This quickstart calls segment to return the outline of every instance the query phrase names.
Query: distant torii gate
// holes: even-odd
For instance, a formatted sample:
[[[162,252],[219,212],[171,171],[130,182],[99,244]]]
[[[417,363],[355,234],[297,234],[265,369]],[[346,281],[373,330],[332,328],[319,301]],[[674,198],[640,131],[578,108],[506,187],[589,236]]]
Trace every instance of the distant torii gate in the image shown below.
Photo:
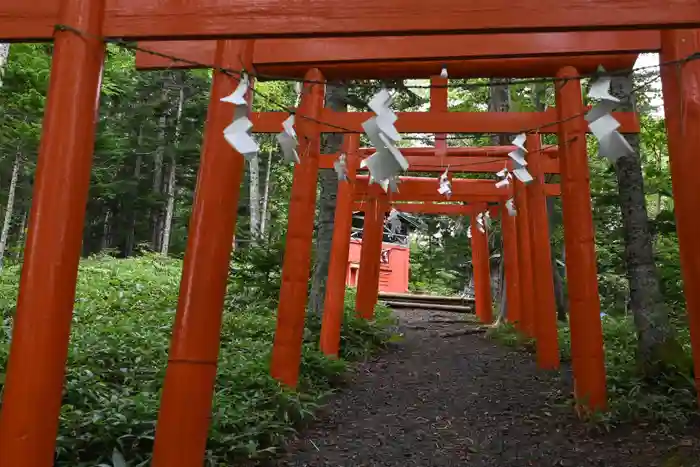
[[[700,67],[697,61],[684,63],[684,59],[700,51],[700,31],[682,29],[700,27],[698,0],[676,0],[670,9],[666,0],[629,0],[624,11],[608,0],[562,0],[547,3],[545,15],[540,1],[479,0],[457,3],[452,0],[385,0],[379,8],[374,0],[356,0],[350,13],[330,0],[315,0],[311,9],[306,3],[265,0],[232,6],[219,0],[39,0],[32,2],[9,0],[0,3],[0,40],[56,40],[25,255],[0,419],[0,466],[49,467],[52,463],[61,396],[94,139],[94,120],[106,37],[130,40],[226,39],[217,44],[216,67],[252,70],[252,39],[279,37],[402,36],[454,33],[526,33],[581,30],[661,29],[661,61],[676,61],[680,66],[663,68],[662,77],[683,273],[698,385],[700,381],[700,243],[700,224],[694,216],[700,197],[695,178],[695,148],[700,145],[700,132],[692,130],[700,124]],[[201,465],[206,440],[218,351],[218,333],[235,213],[224,207],[234,206],[242,161],[225,144],[220,134],[231,119],[232,109],[213,104],[210,108],[181,290],[182,298],[206,305],[183,320],[181,302],[176,321],[164,394],[153,462],[156,467]],[[567,266],[570,288],[572,350],[576,393],[592,409],[605,407],[605,383],[585,138],[579,72],[567,58],[557,63],[557,78],[565,80],[557,90],[557,112]],[[336,131],[302,118],[296,123],[303,153],[309,154],[297,168],[292,191],[292,210],[300,223],[289,226],[286,263],[308,270],[308,231],[315,194],[310,187],[318,166],[320,131]],[[281,325],[292,332],[275,346],[290,351],[290,359],[298,363],[297,342],[301,342],[305,283],[286,266],[283,291],[293,312],[280,314]],[[437,126],[405,116],[398,129],[405,132],[514,132],[519,123],[537,126],[548,118],[534,114],[504,126],[501,121],[470,121],[468,126],[440,118]],[[299,114],[329,123],[337,123],[323,110],[323,74],[317,69],[306,72],[307,83]],[[212,90],[214,101],[232,92],[237,80],[216,72]],[[293,380],[296,368],[274,374],[282,380]],[[195,277],[194,271],[217,271],[216,275]],[[541,59],[556,64],[556,57]],[[207,223],[215,211],[215,223]]]

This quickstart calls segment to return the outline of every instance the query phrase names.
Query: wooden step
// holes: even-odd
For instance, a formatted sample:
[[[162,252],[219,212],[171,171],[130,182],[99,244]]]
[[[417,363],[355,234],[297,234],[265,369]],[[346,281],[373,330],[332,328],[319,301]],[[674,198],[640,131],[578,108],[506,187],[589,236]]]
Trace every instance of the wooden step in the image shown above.
[[[409,301],[387,300],[381,300],[381,301],[391,308],[399,308],[422,309],[441,311],[447,311],[459,313],[473,313],[473,307],[462,305],[453,305],[430,303]]]

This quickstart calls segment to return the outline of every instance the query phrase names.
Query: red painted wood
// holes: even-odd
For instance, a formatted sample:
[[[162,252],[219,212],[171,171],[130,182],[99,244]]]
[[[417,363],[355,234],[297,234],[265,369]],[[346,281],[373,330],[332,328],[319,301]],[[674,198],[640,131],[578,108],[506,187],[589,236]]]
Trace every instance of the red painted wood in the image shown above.
[[[75,296],[75,289],[83,237],[83,226],[89,190],[97,111],[104,54],[104,43],[93,39],[86,40],[70,32],[58,32],[56,38],[37,166],[27,239],[4,387],[2,410],[0,417],[0,466],[44,467],[54,465],[54,450],[62,401],[63,384]],[[101,33],[104,4],[103,0],[73,0],[64,2],[61,21],[73,23],[97,36]],[[19,5],[3,0],[0,9]]]
[[[541,139],[539,134],[529,134],[527,138],[527,148],[529,152],[527,158],[529,171],[534,179],[525,189],[530,219],[529,225],[530,229],[529,235],[533,270],[533,290],[535,322],[535,334],[537,338],[536,355],[538,368],[550,370],[559,368],[560,360],[558,341],[558,326],[556,312],[556,305],[551,254],[549,224],[546,201],[545,186],[545,175],[538,157],[533,157],[541,147]]]
[[[339,182],[337,193],[332,242],[328,269],[320,341],[320,350],[329,357],[338,357],[344,308],[346,277],[348,267],[349,245],[351,239],[353,195],[352,183],[354,182],[357,153],[357,147],[359,143],[359,135],[346,135],[343,141],[343,149],[348,159],[348,180]]]
[[[372,197],[381,196],[392,202],[443,202],[447,201],[444,195],[440,195],[436,189],[434,193],[421,194],[417,195],[408,193],[397,193],[385,194],[384,192],[378,193],[373,190],[371,195],[367,194],[367,189],[361,190],[359,194],[355,194],[354,198],[357,202],[366,204]],[[477,202],[488,203],[497,203],[505,201],[510,195],[509,192],[499,196],[493,195],[454,194],[449,201],[454,202],[466,202],[473,203]]]
[[[248,3],[232,3],[227,0],[109,0],[105,22],[107,36],[130,38],[249,38],[295,36],[301,37],[363,35],[404,35],[446,33],[545,32],[554,31],[632,29],[662,29],[700,27],[700,3],[696,0],[675,0],[671,6],[667,0],[625,0],[624,5],[606,0],[472,0],[468,2],[456,2],[452,0],[386,0],[381,3],[371,0],[354,0],[350,10],[339,8],[335,0],[310,0],[287,2],[276,0],[258,0]],[[0,7],[0,23],[1,39],[49,39],[52,35],[52,28],[58,16],[59,0],[4,0]]]
[[[517,147],[509,145],[510,146],[490,146],[468,147],[450,147],[446,149],[445,157],[462,156],[480,156],[490,158],[497,157],[507,158],[505,157]],[[403,156],[429,156],[434,157],[438,155],[435,147],[410,147],[408,148],[400,148]],[[558,157],[558,153],[557,146],[546,146],[541,152],[545,154],[549,157]],[[366,157],[373,154],[377,150],[371,147],[359,148],[359,156]]]
[[[514,180],[514,199],[517,212],[515,219],[517,236],[518,272],[521,311],[520,316],[520,322],[516,325],[526,336],[536,338],[535,329],[536,307],[534,289],[533,269],[530,236],[530,224],[531,220],[525,185],[519,181]]]
[[[504,204],[501,204],[501,225],[503,241],[504,265],[505,271],[506,305],[507,306],[506,319],[509,323],[520,323],[522,314],[520,285],[519,274],[518,243],[515,217],[510,216]]]
[[[507,167],[511,170],[514,168],[512,160],[504,156],[480,157],[482,156],[448,156],[444,158],[440,158],[433,156],[412,156],[410,152],[406,155],[407,151],[402,150],[402,152],[407,158],[410,164],[409,171],[414,172],[444,172],[445,168],[449,166],[450,172],[457,173],[496,173]],[[559,173],[559,160],[547,156],[542,162],[543,169],[545,173],[555,174]],[[337,160],[337,155],[321,155],[319,162],[319,168],[332,169],[335,161]],[[358,168],[357,171],[367,172],[367,168]]]
[[[231,148],[221,135],[233,118],[234,106],[219,100],[237,88],[238,80],[218,72],[213,78],[201,159],[192,214],[189,225],[187,250],[185,256],[179,297],[157,425],[153,461],[153,467],[180,465],[200,465],[203,461],[211,417],[211,408],[215,382],[225,293],[230,265],[229,261],[237,217],[237,209],[240,190],[230,188],[240,186],[244,171],[245,163],[243,156]],[[245,66],[245,60],[251,57],[252,48],[244,41],[221,41],[217,61],[222,66]],[[248,100],[252,103],[252,93],[248,93]]]
[[[427,112],[397,112],[398,119],[395,125],[398,131],[403,133],[516,133],[546,125],[539,133],[546,134],[556,133],[556,125],[551,124],[558,121],[555,108],[544,112],[450,112],[435,114]],[[375,114],[368,112],[337,112],[325,108],[318,117],[321,122],[321,132],[363,133],[362,123]],[[254,124],[254,131],[258,133],[277,133],[281,131],[282,123],[289,115],[285,112],[259,112],[250,116]],[[639,132],[638,115],[633,112],[613,112],[614,117],[621,123],[621,131],[627,133]],[[303,111],[297,117],[297,122],[303,120]]]
[[[312,66],[318,67],[328,79],[393,78],[427,78],[440,73],[444,64],[453,78],[498,77],[552,77],[563,64],[574,66],[582,73],[594,72],[600,64],[609,70],[633,67],[638,51],[656,51],[659,47],[658,31],[631,31],[626,32],[584,32],[544,34],[546,39],[537,34],[505,34],[482,37],[475,36],[354,38],[272,39],[256,41],[255,71],[261,75],[302,78],[306,70]],[[139,44],[143,48],[167,55],[179,57],[186,61],[174,61],[166,57],[137,51],[136,64],[138,69],[192,68],[196,66],[191,63],[212,64],[215,41],[171,41],[161,42],[147,41]],[[371,47],[366,44],[379,41]],[[491,57],[509,57],[495,60]],[[514,48],[513,43],[521,44]]]
[[[596,410],[605,409],[607,402],[603,340],[600,315],[600,305],[591,200],[587,148],[584,132],[587,126],[583,117],[572,118],[580,114],[583,107],[580,81],[570,80],[557,89],[556,98],[560,120],[566,121],[560,125],[560,133],[562,204],[571,336],[571,350],[575,393],[581,408]],[[561,70],[557,76],[564,78],[577,76],[577,70],[568,67]]]
[[[387,205],[383,200],[374,199],[369,203],[369,207],[365,212],[364,221],[359,275],[356,299],[356,312],[359,317],[369,320],[373,318],[377,298],[380,272],[380,261],[386,209]]]
[[[436,214],[445,215],[467,215],[485,210],[488,206],[484,203],[474,204],[455,204],[428,202],[421,203],[392,203],[391,207],[401,212],[410,213]],[[366,204],[356,202],[353,206],[354,212],[366,210]]]
[[[675,208],[676,223],[680,247],[680,260],[694,363],[696,389],[700,390],[700,245],[697,241],[700,236],[700,222],[697,217],[700,192],[695,176],[697,163],[696,148],[700,141],[700,134],[697,130],[700,120],[700,62],[692,61],[678,67],[667,67],[661,70],[665,112]],[[665,31],[662,35],[662,47],[661,60],[666,61],[678,60],[693,53],[700,51],[700,31]]]
[[[472,265],[474,280],[475,312],[479,320],[483,323],[490,323],[492,320],[492,296],[490,270],[490,257],[487,228],[483,233],[479,229],[476,220],[476,215],[472,215],[470,219],[471,231]]]
[[[354,193],[356,197],[368,194],[375,196],[387,196],[395,200],[400,197],[414,197],[414,199],[421,199],[436,194],[439,184],[437,178],[404,176],[400,178],[399,193],[386,194],[378,184],[369,184],[369,175],[356,176]],[[496,188],[494,180],[472,179],[451,179],[452,191],[455,196],[466,195],[489,196],[495,199],[511,196],[513,187]],[[548,195],[557,195],[560,187],[556,184],[545,184]],[[448,201],[444,196],[440,195],[444,201]]]
[[[311,265],[311,255],[315,214],[315,204],[317,192],[318,157],[320,153],[321,137],[318,125],[308,120],[296,123],[300,144],[300,153],[306,155],[295,168],[290,197],[288,224],[276,329],[271,359],[270,372],[275,379],[290,387],[295,387],[298,383],[307,299],[308,284]],[[300,107],[304,111],[318,117],[324,104],[325,85],[306,83],[304,87],[304,93]],[[324,80],[318,69],[311,69],[307,76],[309,81]]]
[[[630,54],[633,60],[637,53],[659,51],[659,33],[655,31],[600,32],[539,33],[521,34],[493,34],[486,37],[470,35],[453,35],[434,37],[318,38],[312,39],[262,39],[256,41],[254,64],[260,74],[286,74],[284,69],[303,69],[312,66],[328,67],[333,71],[337,65],[351,76],[354,70],[364,70],[373,62],[384,62],[379,66],[375,66],[376,73],[384,73],[385,64],[394,69],[409,62],[430,66],[432,75],[439,73],[443,63],[447,63],[451,78],[482,72],[491,73],[490,68],[483,66],[485,59],[506,58],[517,64],[515,57],[537,57],[536,61],[548,64],[551,55],[562,64],[569,59],[577,61],[574,65],[583,70],[589,58],[577,56],[586,54],[609,55],[598,59],[609,61],[612,54]],[[204,64],[213,63],[216,41],[145,41],[138,44],[142,48]],[[136,66],[140,69],[165,68],[192,68],[192,64],[142,52],[136,52]],[[519,75],[523,73],[537,75],[541,65],[522,67],[511,66]],[[504,66],[501,60],[491,60],[492,66],[498,69]]]

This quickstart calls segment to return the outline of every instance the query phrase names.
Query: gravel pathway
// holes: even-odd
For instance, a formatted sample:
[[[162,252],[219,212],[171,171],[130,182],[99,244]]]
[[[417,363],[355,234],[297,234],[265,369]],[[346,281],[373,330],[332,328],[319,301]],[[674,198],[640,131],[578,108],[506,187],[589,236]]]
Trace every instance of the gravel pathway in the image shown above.
[[[474,323],[454,323],[464,315],[408,309],[399,313],[404,340],[377,359],[359,366],[350,384],[331,401],[319,420],[288,446],[286,455],[274,462],[280,467],[325,466],[422,466],[501,466],[559,466],[582,467],[593,466],[636,467],[640,466],[681,467],[700,466],[698,438],[670,438],[631,427],[604,434],[597,434],[576,419],[569,403],[570,387],[566,377],[537,370],[530,355],[504,348],[488,340]],[[456,335],[463,328],[469,333]]]

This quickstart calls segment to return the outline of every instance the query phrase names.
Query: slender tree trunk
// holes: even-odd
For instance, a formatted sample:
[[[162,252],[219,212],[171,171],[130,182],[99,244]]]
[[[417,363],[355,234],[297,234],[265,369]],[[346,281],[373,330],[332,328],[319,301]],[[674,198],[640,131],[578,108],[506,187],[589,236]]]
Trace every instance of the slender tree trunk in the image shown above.
[[[176,181],[176,161],[174,155],[171,159],[168,175],[167,190],[167,205],[164,223],[163,234],[160,253],[167,256],[170,242],[175,205]]]
[[[552,267],[557,319],[562,322],[567,322],[567,306],[564,280],[561,273],[561,269],[558,264],[555,244],[550,244],[551,254],[551,261]],[[548,228],[549,228],[550,239],[553,238],[554,231],[557,223],[556,218],[555,197],[547,197]]]
[[[500,79],[491,79],[489,90],[489,112],[509,112],[512,104],[508,80]],[[501,322],[507,317],[507,306],[505,282],[506,282],[505,274],[503,270],[503,243],[502,238],[497,247],[500,249],[501,259],[498,272],[499,281],[496,288],[492,282],[493,297],[497,297],[499,312],[496,322]],[[492,136],[492,144],[497,145],[510,145],[510,135],[504,134]]]
[[[625,135],[629,143],[635,150],[634,154],[621,156],[615,164],[625,240],[625,259],[630,292],[629,308],[633,316],[638,337],[638,361],[641,369],[647,377],[653,378],[668,364],[683,354],[670,324],[668,310],[661,293],[654,257],[644,190],[644,183],[639,150],[639,137],[635,134]],[[630,96],[629,100],[622,105],[620,110],[635,111],[632,89],[633,85],[633,76],[613,77],[611,93],[621,96]]]
[[[269,151],[268,155],[264,188],[262,206],[261,210],[260,233],[261,237],[264,238],[267,232],[268,220],[268,209],[270,190],[270,180],[272,164],[272,151]]]
[[[135,189],[133,194],[129,225],[129,230],[127,233],[124,251],[124,256],[128,257],[132,256],[134,252],[136,233],[136,226],[137,214],[134,201],[138,195],[138,189],[140,177],[142,161],[142,157],[139,153],[136,157],[133,179],[134,178]],[[142,131],[140,131],[138,140],[142,141]],[[139,143],[137,147],[142,147]]]
[[[103,221],[102,237],[100,247],[100,251],[107,249],[111,246],[110,231],[110,224],[112,216],[112,211],[108,208],[105,213]]]
[[[156,150],[154,156],[154,165],[153,176],[152,193],[155,199],[161,198],[162,193],[163,171],[163,155],[165,142],[163,137],[159,146]],[[152,212],[152,248],[155,252],[160,250],[160,240],[162,237],[162,214],[159,200],[157,205]],[[164,114],[160,120],[159,125],[162,131],[165,131],[166,118]]]
[[[260,181],[260,165],[259,156],[256,155],[249,160],[249,172],[250,176],[249,183],[249,205],[250,215],[249,219],[250,225],[250,234],[251,244],[256,244],[260,237],[261,233],[261,228],[260,226],[261,220]]]
[[[17,187],[21,162],[21,151],[18,149],[14,160],[12,173],[7,204],[5,211],[4,221],[2,231],[0,235],[0,271],[2,271],[7,241],[11,225],[13,211],[16,191]]]
[[[152,188],[152,192],[154,200],[158,200],[151,213],[151,225],[152,229],[151,240],[151,244],[152,250],[156,252],[160,251],[160,247],[163,227],[162,220],[162,210],[159,199],[162,197],[163,175],[163,165],[164,155],[167,143],[166,132],[168,114],[170,105],[168,88],[165,85],[162,94],[165,106],[159,118],[158,126],[159,144],[154,153],[154,162]]]
[[[17,243],[17,252],[15,258],[17,262],[21,262],[23,257],[25,236],[26,231],[27,211],[25,210],[22,215],[18,236]]]
[[[2,79],[4,74],[4,70],[9,57],[10,45],[9,43],[0,43],[0,87],[2,87]]]
[[[175,123],[175,133],[173,143],[170,152],[170,158],[167,187],[167,203],[160,254],[164,255],[168,254],[175,208],[177,161],[177,150],[180,144],[182,115],[185,101],[185,89],[183,84],[179,89],[179,93]]]
[[[557,263],[557,257],[555,245],[550,244],[551,259],[557,319],[563,322],[567,322],[567,305],[564,285],[564,281]],[[541,112],[546,110],[546,97],[547,85],[543,83],[535,83],[533,86],[533,100],[535,111]],[[555,197],[547,197],[546,201],[550,242],[553,237],[557,225],[556,202]]]
[[[319,200],[319,209],[316,248],[315,266],[313,271],[309,303],[309,312],[318,315],[322,313],[325,295],[325,289],[331,252],[338,181],[337,175],[333,169],[322,169],[319,174],[321,189]],[[326,105],[334,111],[347,111],[347,85],[342,82],[327,86],[327,100]],[[339,151],[342,141],[342,134],[333,133],[324,136],[324,153],[334,153]]]

